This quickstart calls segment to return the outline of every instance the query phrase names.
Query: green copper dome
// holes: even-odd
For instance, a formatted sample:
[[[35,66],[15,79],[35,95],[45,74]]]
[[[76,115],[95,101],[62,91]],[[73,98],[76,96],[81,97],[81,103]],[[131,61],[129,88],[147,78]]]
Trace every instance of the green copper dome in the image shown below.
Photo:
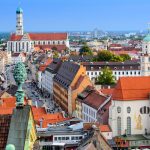
[[[11,144],[10,144],[6,146],[6,150],[15,150],[15,146]]]
[[[17,14],[19,14],[23,13],[23,9],[19,7],[18,7],[16,11]]]
[[[150,34],[148,34],[143,40],[143,41],[148,42],[150,42]]]

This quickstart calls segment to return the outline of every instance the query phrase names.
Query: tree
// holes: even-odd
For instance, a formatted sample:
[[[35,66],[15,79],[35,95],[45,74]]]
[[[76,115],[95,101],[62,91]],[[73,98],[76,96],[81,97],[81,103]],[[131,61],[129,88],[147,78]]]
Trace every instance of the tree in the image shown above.
[[[131,57],[127,54],[120,54],[120,57],[124,60],[122,61],[131,60]]]
[[[93,55],[92,51],[89,46],[85,45],[80,49],[79,54],[80,55]]]
[[[52,47],[52,51],[57,51],[57,47],[53,46],[55,47]]]
[[[112,55],[112,57],[111,61],[116,62],[123,62],[123,58],[118,55]]]
[[[53,54],[53,58],[59,58],[59,53],[56,51],[54,51]]]
[[[111,61],[111,60],[113,56],[113,54],[109,51],[105,50],[101,50],[103,51],[98,52],[97,56],[96,61]]]
[[[102,73],[101,74],[97,79],[96,84],[107,85],[111,85],[115,84],[115,77],[113,75],[112,70],[108,67],[104,67],[106,68],[102,69]]]

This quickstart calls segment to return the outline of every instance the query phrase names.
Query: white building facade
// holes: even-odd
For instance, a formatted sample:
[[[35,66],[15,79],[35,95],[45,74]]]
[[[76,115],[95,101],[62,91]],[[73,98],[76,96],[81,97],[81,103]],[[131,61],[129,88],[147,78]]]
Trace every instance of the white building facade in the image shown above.
[[[87,62],[83,63],[83,66],[87,67],[86,68],[86,74],[89,76],[90,80],[95,81],[100,74],[102,73],[102,69],[105,67],[109,67],[111,69],[114,76],[117,81],[120,77],[126,77],[141,76],[140,62],[136,61],[128,61],[126,62]]]
[[[114,91],[113,99],[111,103],[111,105],[109,109],[109,124],[112,130],[113,136],[113,137],[123,135],[143,135],[147,133],[150,133],[150,127],[149,125],[150,119],[149,115],[150,111],[150,100],[148,95],[149,95],[150,88],[149,84],[150,78],[144,77],[130,77],[128,78],[122,78],[120,79],[118,84]]]

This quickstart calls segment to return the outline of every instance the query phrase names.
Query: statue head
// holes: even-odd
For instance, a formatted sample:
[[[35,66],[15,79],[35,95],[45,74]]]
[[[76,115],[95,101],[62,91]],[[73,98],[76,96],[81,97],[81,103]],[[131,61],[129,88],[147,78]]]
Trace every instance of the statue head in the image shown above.
[[[6,146],[6,150],[15,150],[15,146],[11,144],[9,144]]]

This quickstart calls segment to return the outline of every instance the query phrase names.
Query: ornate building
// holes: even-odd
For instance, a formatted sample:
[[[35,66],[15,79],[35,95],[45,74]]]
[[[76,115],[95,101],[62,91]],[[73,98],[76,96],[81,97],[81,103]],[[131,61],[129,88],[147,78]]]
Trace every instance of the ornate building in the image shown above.
[[[142,47],[141,62],[141,75],[144,76],[149,76],[150,74],[150,34],[148,34],[143,40]]]
[[[10,38],[7,44],[7,50],[13,52],[28,52],[28,53],[32,52],[38,47],[41,49],[54,49],[54,48],[60,51],[63,51],[70,47],[69,46],[68,34],[66,33],[24,33],[23,24],[23,10],[20,8],[18,8],[16,12],[17,19],[16,24],[16,33],[11,34]]]

